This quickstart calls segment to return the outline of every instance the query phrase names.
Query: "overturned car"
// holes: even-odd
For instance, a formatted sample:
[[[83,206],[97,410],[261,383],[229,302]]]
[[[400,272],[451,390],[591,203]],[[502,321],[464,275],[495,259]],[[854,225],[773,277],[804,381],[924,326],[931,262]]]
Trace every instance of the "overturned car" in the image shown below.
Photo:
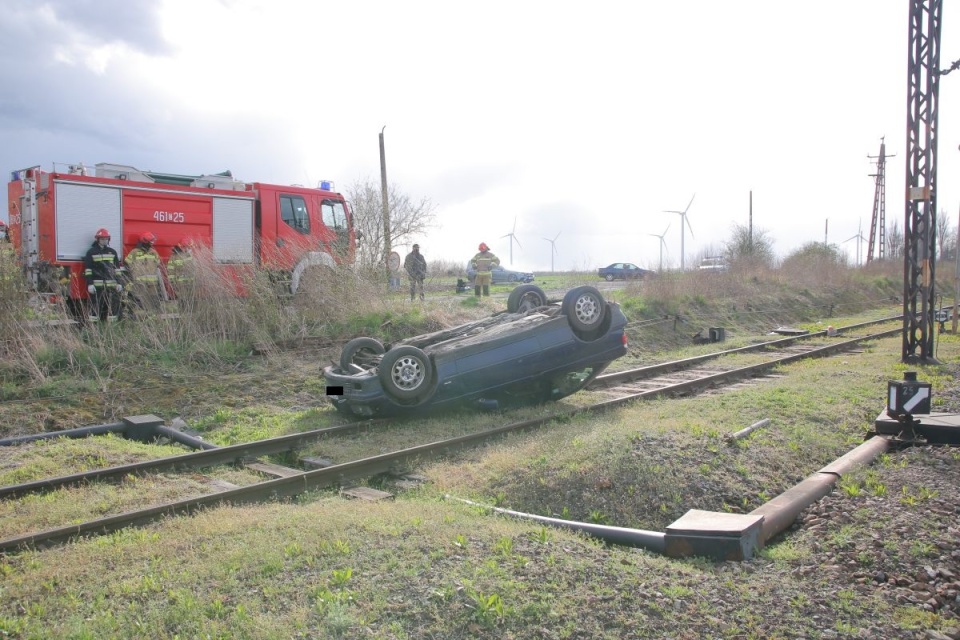
[[[465,405],[494,409],[502,403],[551,401],[559,399],[583,389],[615,359],[624,355],[627,349],[626,320],[618,304],[606,301],[595,287],[583,286],[568,291],[561,302],[549,302],[541,288],[529,284],[516,287],[508,297],[508,311],[448,329],[407,339],[385,346],[379,340],[363,337],[353,339],[343,347],[339,364],[323,368],[326,392],[334,407],[346,414],[365,417],[413,413]]]

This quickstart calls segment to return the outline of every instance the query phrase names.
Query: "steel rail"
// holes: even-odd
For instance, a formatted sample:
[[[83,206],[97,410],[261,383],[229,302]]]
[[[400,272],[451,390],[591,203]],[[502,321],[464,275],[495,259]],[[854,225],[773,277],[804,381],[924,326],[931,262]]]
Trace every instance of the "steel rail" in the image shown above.
[[[214,448],[208,444],[208,450],[83,472],[0,487],[0,499],[21,497],[28,494],[55,490],[61,487],[94,481],[119,480],[129,475],[198,469],[227,464],[238,464],[247,459],[295,450],[329,435],[343,435],[383,421],[367,421],[235,445]],[[601,384],[624,380],[635,380],[689,367],[694,364],[729,355],[784,345],[827,334],[823,331],[812,334],[804,334],[670,362],[599,376],[587,389],[595,388]],[[901,315],[838,328],[838,333],[892,321],[901,320]],[[124,423],[66,431],[63,435],[93,429],[123,430]],[[15,439],[20,442],[49,437],[49,433]]]
[[[787,337],[726,350],[659,364],[651,365],[629,370],[621,371],[600,375],[591,383],[591,387],[599,384],[610,383],[622,380],[634,380],[644,377],[651,377],[658,374],[687,368],[692,365],[719,358],[723,356],[739,354],[773,348],[807,340],[814,337],[828,336],[826,329],[822,331]],[[903,316],[899,315],[881,319],[859,323],[836,329],[838,334],[847,333],[854,330],[888,322],[902,321]]]
[[[64,527],[55,528],[0,540],[0,552],[13,552],[30,547],[59,544],[80,536],[105,534],[130,526],[146,524],[163,517],[190,514],[200,509],[226,504],[240,504],[292,497],[306,492],[343,484],[347,481],[399,470],[403,464],[425,457],[447,454],[509,434],[533,428],[552,421],[587,413],[598,412],[641,398],[683,393],[730,378],[739,378],[801,359],[830,355],[867,341],[895,335],[903,329],[897,328],[825,346],[807,352],[787,355],[770,361],[710,375],[697,379],[625,396],[561,413],[502,426],[496,428],[319,469],[288,477],[124,513]],[[200,453],[209,455],[222,452],[218,449]]]
[[[826,356],[843,351],[862,342],[897,335],[903,329],[899,327],[874,334],[832,344],[799,353],[779,357],[771,361],[713,373],[694,379],[666,385],[658,388],[625,395],[592,405],[598,407],[606,407],[615,406],[641,398],[651,398],[666,395],[681,395],[690,393],[704,387],[712,386],[716,383],[749,377],[769,369],[803,359]]]
[[[49,491],[65,486],[91,481],[116,480],[134,474],[190,470],[228,464],[240,464],[246,459],[295,450],[328,436],[347,434],[379,424],[383,420],[354,423],[282,436],[269,439],[221,447],[118,466],[94,470],[19,484],[0,487],[0,498],[16,498],[32,493]]]

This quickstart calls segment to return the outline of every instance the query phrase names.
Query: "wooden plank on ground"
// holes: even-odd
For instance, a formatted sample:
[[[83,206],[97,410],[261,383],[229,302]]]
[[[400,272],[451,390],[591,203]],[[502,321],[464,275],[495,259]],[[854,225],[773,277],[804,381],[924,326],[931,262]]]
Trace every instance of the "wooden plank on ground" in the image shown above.
[[[252,461],[243,463],[246,467],[260,472],[269,475],[279,478],[284,478],[302,475],[303,471],[271,463],[267,463],[256,461]]]
[[[354,487],[342,489],[340,493],[345,496],[368,501],[376,501],[386,499],[391,499],[395,496],[387,492],[367,487]]]

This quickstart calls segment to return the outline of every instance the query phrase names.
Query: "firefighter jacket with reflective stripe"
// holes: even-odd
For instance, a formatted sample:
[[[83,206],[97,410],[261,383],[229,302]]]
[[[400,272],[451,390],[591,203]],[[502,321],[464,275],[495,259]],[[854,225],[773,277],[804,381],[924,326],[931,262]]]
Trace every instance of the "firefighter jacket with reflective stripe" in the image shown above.
[[[501,264],[499,258],[489,251],[484,251],[476,254],[471,261],[471,264],[476,271],[482,273],[491,271],[492,266]]]
[[[158,253],[151,247],[147,247],[141,244],[137,244],[127,255],[125,262],[131,278],[134,282],[149,283],[157,283],[159,280],[159,272],[161,261]]]
[[[172,253],[167,265],[167,273],[168,279],[171,284],[184,283],[192,282],[194,278],[193,269],[193,259],[191,254],[187,252],[175,252]]]
[[[102,247],[95,240],[93,244],[88,250],[84,259],[84,275],[87,285],[93,285],[99,288],[109,285],[113,286],[117,284],[116,275],[120,266],[118,253],[111,247],[107,246]]]

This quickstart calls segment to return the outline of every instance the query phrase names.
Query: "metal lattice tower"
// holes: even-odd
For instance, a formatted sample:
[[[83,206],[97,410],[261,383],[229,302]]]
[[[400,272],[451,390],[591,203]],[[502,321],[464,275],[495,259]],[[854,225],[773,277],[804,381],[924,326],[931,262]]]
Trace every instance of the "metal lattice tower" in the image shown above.
[[[868,265],[874,258],[874,247],[877,246],[877,259],[883,260],[885,253],[885,177],[886,159],[884,138],[881,138],[880,152],[877,158],[877,174],[869,174],[875,178],[875,194],[866,261]]]
[[[942,0],[910,0],[908,63],[908,103],[904,243],[904,276],[902,361],[933,361],[935,256],[937,150],[940,41],[942,8]]]

